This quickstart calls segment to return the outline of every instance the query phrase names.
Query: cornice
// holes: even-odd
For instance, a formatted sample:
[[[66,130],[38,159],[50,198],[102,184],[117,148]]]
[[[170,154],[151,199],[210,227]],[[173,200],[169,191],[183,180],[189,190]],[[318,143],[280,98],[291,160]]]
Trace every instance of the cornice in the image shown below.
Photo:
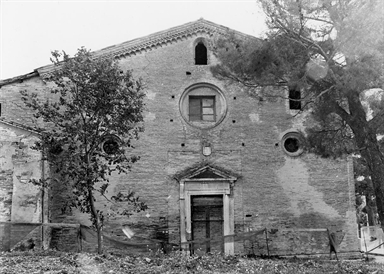
[[[221,26],[203,19],[199,19],[199,20],[192,22],[147,36],[103,49],[95,52],[95,56],[102,56],[102,58],[120,58],[126,56],[134,55],[146,51],[154,49],[186,39],[198,35],[205,34],[212,36],[215,34],[228,35],[229,28]]]

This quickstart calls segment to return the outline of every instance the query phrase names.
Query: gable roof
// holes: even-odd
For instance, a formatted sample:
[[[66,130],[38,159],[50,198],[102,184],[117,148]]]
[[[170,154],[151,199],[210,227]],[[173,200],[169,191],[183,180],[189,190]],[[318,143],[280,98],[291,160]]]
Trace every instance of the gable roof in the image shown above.
[[[231,33],[238,35],[243,39],[258,39],[258,38],[240,32],[201,18],[198,20],[194,21],[178,26],[161,31],[139,38],[114,45],[93,52],[95,58],[111,58],[118,59],[127,56],[134,55],[168,45],[184,39],[202,34],[206,34],[212,36],[215,34],[219,34],[225,36],[229,35]],[[32,72],[27,74],[3,80],[0,80],[0,87],[7,84],[36,76],[47,77],[54,69],[54,65],[50,64],[36,69]]]
[[[114,45],[93,52],[94,58],[113,59],[117,59],[128,56],[137,54],[162,47],[190,37],[205,34],[212,36],[215,34],[225,35],[229,35],[229,33],[233,33],[245,39],[256,39],[254,37],[212,22],[201,18],[201,19],[155,33],[139,38]],[[37,69],[40,75],[44,77],[44,75],[49,73],[53,68],[53,65],[48,65]]]

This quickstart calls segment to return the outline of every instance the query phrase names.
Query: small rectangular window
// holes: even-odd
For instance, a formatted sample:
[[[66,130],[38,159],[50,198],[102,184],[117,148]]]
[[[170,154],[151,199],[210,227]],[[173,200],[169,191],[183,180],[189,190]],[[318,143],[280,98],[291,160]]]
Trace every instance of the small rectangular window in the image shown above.
[[[215,106],[215,96],[189,96],[189,120],[192,121],[215,121],[216,119]]]
[[[290,89],[289,92],[289,108],[295,110],[300,110],[301,108],[301,94],[300,90],[294,89]]]

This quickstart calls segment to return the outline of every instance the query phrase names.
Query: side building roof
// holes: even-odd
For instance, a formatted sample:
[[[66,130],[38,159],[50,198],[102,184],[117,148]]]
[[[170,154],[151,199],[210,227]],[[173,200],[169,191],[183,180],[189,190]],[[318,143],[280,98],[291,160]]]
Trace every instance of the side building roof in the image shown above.
[[[1,117],[0,120],[0,124],[2,124],[8,127],[12,127],[26,131],[27,131],[36,135],[40,135],[40,134],[39,130],[33,127],[23,124],[8,120],[5,119]]]

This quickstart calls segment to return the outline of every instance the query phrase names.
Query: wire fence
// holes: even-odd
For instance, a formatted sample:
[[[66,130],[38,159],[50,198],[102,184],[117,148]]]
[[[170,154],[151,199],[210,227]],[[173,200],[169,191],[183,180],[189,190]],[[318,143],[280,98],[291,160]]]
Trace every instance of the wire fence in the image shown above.
[[[152,239],[135,235],[131,235],[125,239],[117,239],[105,233],[103,237],[105,245],[135,252],[140,252],[152,250],[161,250],[166,253],[175,250],[183,250],[192,254],[201,252],[212,251],[223,252],[225,243],[233,243],[236,250],[240,250],[247,255],[256,256],[275,256],[312,255],[322,255],[333,254],[336,258],[340,250],[340,245],[344,238],[345,233],[342,231],[331,231],[325,228],[309,229],[275,229],[264,228],[256,230],[236,233],[232,235],[219,236],[215,236],[207,238],[192,239],[184,242],[176,243],[171,243],[165,240]],[[85,226],[80,226],[82,243],[95,246],[97,243],[97,236],[94,230]],[[349,252],[360,253],[357,248],[355,250],[345,251],[341,253]]]
[[[107,249],[125,251],[135,253],[147,252],[151,250],[160,250],[166,253],[175,250],[181,250],[192,253],[205,252],[223,252],[226,243],[232,243],[236,250],[248,255],[257,256],[323,255],[335,253],[336,259],[340,249],[340,245],[343,241],[345,233],[341,231],[331,231],[326,228],[284,229],[262,228],[245,232],[239,231],[233,235],[202,237],[182,242],[173,241],[167,237],[156,237],[158,238],[140,236],[140,231],[136,234],[127,227],[122,227],[122,233],[115,235],[103,232],[103,243]],[[0,251],[15,250],[26,250],[36,248],[52,248],[63,251],[95,251],[97,247],[97,234],[94,229],[80,224],[50,223],[20,223],[0,222]],[[353,252],[360,252],[356,248]],[[368,253],[372,250],[364,250]]]
[[[360,238],[361,249],[367,256],[370,255],[380,255],[384,256],[384,234],[382,228],[378,226],[370,226],[366,227],[361,227],[361,240]]]

